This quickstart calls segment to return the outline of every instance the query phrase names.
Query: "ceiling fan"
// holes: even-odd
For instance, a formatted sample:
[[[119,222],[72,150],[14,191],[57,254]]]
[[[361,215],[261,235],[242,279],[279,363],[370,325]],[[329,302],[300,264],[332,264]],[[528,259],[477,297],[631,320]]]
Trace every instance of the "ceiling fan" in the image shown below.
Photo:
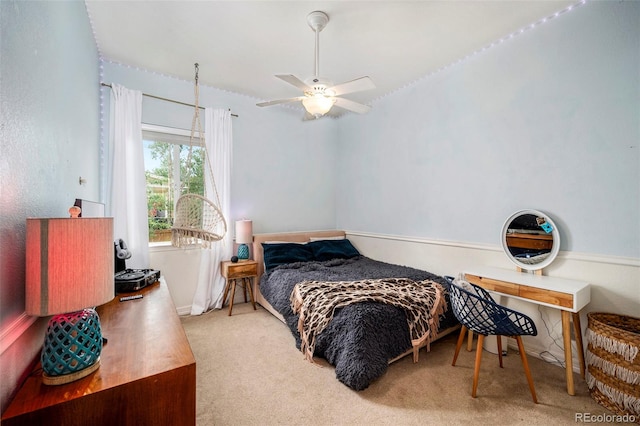
[[[307,17],[307,22],[315,33],[315,70],[313,78],[303,81],[291,74],[275,76],[303,91],[303,96],[258,103],[257,106],[261,107],[301,101],[307,113],[304,119],[312,119],[319,118],[326,114],[334,105],[361,114],[369,111],[371,107],[340,97],[341,95],[375,88],[373,81],[367,76],[350,81],[335,85],[329,80],[319,76],[319,34],[325,27],[329,21],[328,15],[321,11],[313,11]]]

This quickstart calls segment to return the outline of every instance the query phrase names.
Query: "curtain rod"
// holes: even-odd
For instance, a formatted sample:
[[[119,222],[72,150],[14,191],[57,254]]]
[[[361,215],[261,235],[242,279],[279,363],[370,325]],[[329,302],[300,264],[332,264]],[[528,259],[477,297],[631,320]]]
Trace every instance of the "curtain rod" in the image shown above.
[[[171,99],[161,97],[149,94],[143,93],[142,94],[142,95],[148,97],[156,99],[170,102],[182,105],[191,107],[195,107],[195,105]],[[111,84],[105,83],[102,82],[101,85],[107,87],[112,88]],[[238,115],[232,113],[231,116],[234,117],[238,117]],[[199,108],[204,109],[206,108],[199,106]]]

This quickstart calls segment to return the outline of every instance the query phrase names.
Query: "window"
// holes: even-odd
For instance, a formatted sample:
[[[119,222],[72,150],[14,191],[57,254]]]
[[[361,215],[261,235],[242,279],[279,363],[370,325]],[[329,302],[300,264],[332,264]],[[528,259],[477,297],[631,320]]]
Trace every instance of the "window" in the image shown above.
[[[148,125],[143,125],[143,146],[145,170],[148,213],[149,241],[153,243],[160,242],[166,242],[171,240],[171,227],[173,223],[175,204],[180,195],[187,193],[196,193],[204,196],[203,161],[203,148],[197,144],[201,141],[195,139],[191,148],[190,141],[190,131],[179,129]]]

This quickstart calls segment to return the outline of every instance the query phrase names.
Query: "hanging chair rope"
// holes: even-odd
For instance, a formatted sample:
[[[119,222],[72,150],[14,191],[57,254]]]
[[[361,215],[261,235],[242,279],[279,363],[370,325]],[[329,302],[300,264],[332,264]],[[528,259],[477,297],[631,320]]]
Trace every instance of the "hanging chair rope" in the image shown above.
[[[200,117],[198,75],[199,65],[195,63],[195,84],[194,88],[195,102],[186,167],[188,172],[186,189],[186,193],[180,196],[176,203],[174,215],[174,222],[172,228],[172,245],[177,247],[198,244],[205,248],[210,248],[212,242],[218,241],[225,237],[227,229],[226,221],[220,207],[220,202],[209,154],[203,139],[203,132]],[[215,198],[214,202],[199,194],[190,193],[190,187],[193,148],[197,128],[199,144],[202,148],[209,173]]]

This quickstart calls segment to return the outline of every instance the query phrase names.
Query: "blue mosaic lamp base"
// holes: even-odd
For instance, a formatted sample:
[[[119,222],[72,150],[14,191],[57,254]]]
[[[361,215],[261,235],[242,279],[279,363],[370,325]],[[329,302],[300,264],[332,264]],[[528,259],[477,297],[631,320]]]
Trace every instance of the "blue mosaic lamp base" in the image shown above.
[[[238,251],[237,255],[238,259],[243,260],[245,260],[249,258],[249,249],[247,244],[240,244],[238,247]]]
[[[77,380],[90,374],[98,369],[103,342],[98,314],[94,309],[86,309],[81,311],[65,314],[55,315],[49,322],[46,334],[45,341],[41,355],[41,361],[43,372],[43,383],[50,385],[62,384]]]

